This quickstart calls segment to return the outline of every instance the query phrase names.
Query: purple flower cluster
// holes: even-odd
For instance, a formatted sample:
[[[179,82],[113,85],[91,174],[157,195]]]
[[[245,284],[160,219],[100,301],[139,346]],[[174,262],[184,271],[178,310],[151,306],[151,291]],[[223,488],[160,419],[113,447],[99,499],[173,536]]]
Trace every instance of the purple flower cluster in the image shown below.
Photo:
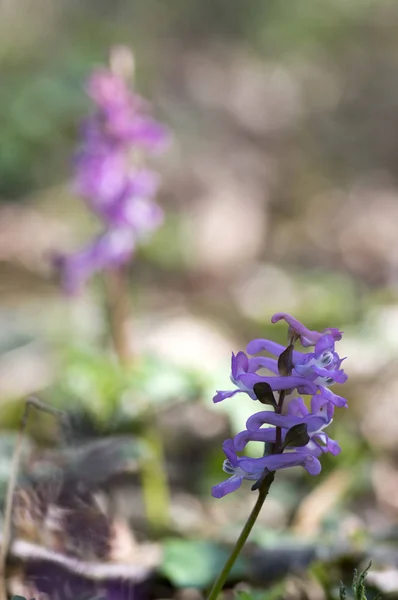
[[[336,455],[341,451],[338,443],[327,436],[324,430],[332,421],[335,407],[347,407],[346,399],[332,392],[329,387],[335,383],[344,383],[348,378],[341,367],[342,361],[335,349],[335,342],[342,339],[342,332],[336,329],[328,329],[321,332],[311,331],[287,313],[278,313],[272,317],[273,324],[283,319],[289,324],[289,351],[290,363],[287,373],[280,360],[284,355],[286,348],[272,341],[264,339],[255,339],[248,344],[246,351],[232,354],[231,381],[237,387],[230,391],[218,391],[212,400],[217,403],[242,391],[254,400],[261,399],[258,389],[263,389],[268,397],[265,403],[271,404],[275,410],[261,411],[248,418],[246,429],[233,438],[226,440],[223,445],[225,456],[223,470],[230,475],[229,479],[213,487],[212,495],[218,499],[239,488],[244,478],[257,482],[265,475],[270,472],[295,466],[302,466],[312,475],[318,475],[321,469],[319,457],[326,452]],[[270,451],[260,458],[253,458],[239,455],[249,442],[263,442]],[[283,401],[293,390],[311,395],[310,411],[301,396],[290,399],[287,409],[283,414]],[[293,349],[293,344],[298,341],[306,348],[313,347],[313,351],[304,353]],[[265,351],[274,356],[247,356]],[[260,369],[266,369],[274,375],[268,376],[259,374]],[[279,392],[279,401],[275,401],[274,392]]]
[[[93,72],[86,86],[87,93],[94,104],[95,110],[82,125],[82,144],[75,160],[75,178],[74,189],[85,201],[88,208],[100,218],[105,230],[86,247],[72,255],[58,257],[55,262],[61,271],[65,291],[74,293],[94,272],[122,265],[130,259],[137,243],[161,225],[163,217],[162,209],[152,200],[157,190],[158,180],[154,173],[143,166],[143,160],[148,153],[155,153],[163,149],[168,139],[167,131],[163,126],[149,116],[147,103],[130,89],[128,82],[128,73],[115,68],[115,59],[110,69],[99,69]]]

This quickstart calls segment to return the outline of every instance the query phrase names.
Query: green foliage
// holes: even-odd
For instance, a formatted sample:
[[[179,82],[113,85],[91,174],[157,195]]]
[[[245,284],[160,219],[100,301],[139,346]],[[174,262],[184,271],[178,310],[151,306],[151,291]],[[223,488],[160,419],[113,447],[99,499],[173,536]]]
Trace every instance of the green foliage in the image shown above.
[[[371,561],[364,571],[359,573],[355,568],[353,580],[352,587],[353,596],[354,600],[367,600],[365,581],[366,577],[371,566],[372,562]],[[347,591],[345,587],[341,581],[340,590],[340,600],[348,600]],[[377,598],[381,598],[379,595]]]
[[[8,76],[6,85],[2,86],[0,94],[0,122],[2,133],[2,144],[0,150],[0,192],[7,197],[18,196],[46,183],[51,184],[64,177],[68,172],[69,157],[77,121],[84,113],[86,102],[82,89],[81,81],[71,69],[53,71],[51,67],[35,71],[34,67],[28,66],[29,74],[23,69]],[[54,168],[48,169],[48,160]]]
[[[161,573],[165,576],[177,587],[184,587],[205,588],[211,584],[223,567],[229,553],[225,550],[216,544],[208,541],[200,540],[169,539],[165,541],[164,545],[163,562],[161,568]],[[247,572],[248,566],[244,558],[240,557],[233,567],[230,575],[232,579],[242,577]]]
[[[273,586],[267,591],[261,590],[239,590],[235,592],[235,600],[279,600],[283,597],[283,593],[285,589],[285,582],[281,582]]]
[[[74,405],[87,411],[100,426],[108,426],[112,422],[116,427],[118,422],[137,422],[151,410],[156,410],[169,404],[197,399],[201,393],[202,387],[201,376],[194,372],[182,369],[154,357],[142,357],[129,369],[125,369],[107,355],[88,349],[69,349],[66,354],[61,376],[58,382],[49,393],[53,401],[60,406],[69,409]]]

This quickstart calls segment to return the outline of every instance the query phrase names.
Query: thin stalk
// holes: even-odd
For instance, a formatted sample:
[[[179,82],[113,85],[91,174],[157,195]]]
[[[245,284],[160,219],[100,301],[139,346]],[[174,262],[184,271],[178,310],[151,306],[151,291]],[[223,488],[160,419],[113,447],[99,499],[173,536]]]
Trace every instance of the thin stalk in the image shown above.
[[[167,527],[170,521],[170,508],[169,487],[166,474],[163,444],[161,438],[149,418],[144,426],[143,437],[151,455],[149,459],[143,461],[141,467],[141,473],[144,503],[148,522],[155,533]],[[125,265],[109,270],[105,274],[105,279],[109,318],[111,335],[115,352],[122,367],[128,368],[132,366],[134,359],[128,325],[130,311],[127,267]]]
[[[144,439],[148,446],[151,457],[144,461],[141,467],[141,474],[143,489],[144,502],[147,519],[151,526],[154,533],[160,533],[168,528],[170,521],[170,495],[167,475],[165,467],[164,447],[160,436],[156,426],[149,424],[145,427],[144,435]]]
[[[251,489],[259,489],[259,495],[255,505],[224,567],[215,582],[209,594],[207,600],[217,600],[218,596],[222,590],[230,571],[244,546],[257,519],[269,491],[271,485],[274,480],[275,471],[265,474],[266,470],[261,478]],[[291,374],[292,370],[291,358],[292,346],[292,341],[285,352],[290,352],[290,356],[288,355],[286,360],[278,366],[281,374],[287,376]],[[282,431],[280,427],[276,427],[276,437],[273,449],[272,454],[278,454],[283,452],[282,443]],[[283,404],[287,393],[285,389],[279,392],[279,399],[274,411],[278,414],[282,414]]]
[[[249,536],[258,517],[265,500],[269,492],[272,483],[274,479],[275,472],[270,472],[264,479],[259,489],[259,494],[256,502],[230,555],[226,562],[224,567],[217,578],[208,596],[207,600],[217,600],[218,597],[223,588],[229,574],[234,564]]]
[[[105,282],[111,335],[115,352],[121,365],[128,366],[131,364],[133,359],[131,347],[131,342],[128,328],[129,306],[129,300],[127,270],[125,264],[114,269],[109,269],[105,274]]]

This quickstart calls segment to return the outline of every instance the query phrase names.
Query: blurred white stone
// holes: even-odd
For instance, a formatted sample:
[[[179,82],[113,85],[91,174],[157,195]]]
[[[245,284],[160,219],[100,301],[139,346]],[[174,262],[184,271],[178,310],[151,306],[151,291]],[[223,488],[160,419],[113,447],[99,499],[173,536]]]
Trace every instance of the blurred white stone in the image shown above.
[[[297,284],[291,276],[277,266],[270,264],[256,264],[246,273],[239,279],[233,290],[234,296],[243,314],[249,318],[261,318],[265,315],[270,315],[278,311],[282,305],[285,312],[294,313],[298,305],[298,301],[300,292]]]
[[[261,246],[265,233],[265,216],[257,202],[250,197],[245,190],[220,185],[218,189],[213,189],[212,194],[202,198],[196,209],[191,229],[192,241],[195,248],[196,262],[198,266],[216,274],[221,273],[237,271],[247,262],[255,256]]]
[[[0,355],[0,400],[7,400],[24,397],[43,389],[52,384],[55,376],[55,366],[53,356],[49,349],[45,349],[38,344],[30,344]]]
[[[192,315],[186,314],[164,316],[141,322],[139,335],[142,345],[142,350],[151,352],[182,367],[191,367],[209,373],[213,373],[216,367],[225,362],[225,358],[230,356],[231,349],[236,347],[236,343],[229,339],[227,335],[220,332],[216,325],[210,321],[198,318]]]
[[[369,572],[367,576],[367,582],[371,585],[377,587],[383,593],[387,594],[391,594],[391,598],[395,597],[398,592],[398,569],[395,567],[387,567],[382,570],[376,571],[372,568]]]
[[[376,306],[368,312],[359,330],[350,329],[344,332],[343,338],[339,345],[339,355],[348,357],[344,367],[350,377],[364,378],[369,379],[376,376],[393,360],[398,360],[398,337],[396,333],[398,329],[398,304],[388,306]]]
[[[394,360],[389,365],[379,372],[377,377],[371,385],[364,386],[364,389],[359,393],[360,397],[360,410],[358,416],[360,425],[364,435],[372,446],[386,450],[396,452],[398,448],[397,440],[398,422],[398,404],[396,400],[398,396],[398,359]]]

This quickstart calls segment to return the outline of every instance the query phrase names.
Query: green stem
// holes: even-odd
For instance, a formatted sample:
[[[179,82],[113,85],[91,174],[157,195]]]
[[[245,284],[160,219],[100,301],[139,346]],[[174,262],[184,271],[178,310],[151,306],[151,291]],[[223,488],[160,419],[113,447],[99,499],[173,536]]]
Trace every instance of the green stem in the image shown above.
[[[232,551],[224,567],[215,582],[208,596],[207,600],[216,600],[221,592],[229,574],[245,543],[248,538],[257,519],[266,498],[269,492],[272,483],[274,479],[275,472],[270,472],[264,479],[259,489],[259,494],[256,502]]]
[[[169,488],[165,466],[164,452],[162,440],[155,426],[148,419],[144,426],[143,437],[149,450],[150,458],[142,462],[141,471],[143,494],[147,520],[154,532],[158,532],[168,527],[170,519],[169,515],[170,509]],[[123,265],[115,269],[111,269],[105,274],[105,278],[109,315],[111,337],[116,355],[121,366],[127,369],[131,368],[135,358],[132,352],[128,327],[128,320],[130,311],[127,267]]]
[[[128,325],[129,310],[128,277],[126,267],[123,265],[117,268],[108,270],[105,274],[105,280],[108,305],[110,330],[115,352],[121,365],[126,366],[131,365],[133,359],[130,344]]]
[[[211,590],[207,600],[217,600],[218,596],[222,590],[227,578],[249,535],[257,519],[269,491],[271,485],[274,480],[275,470],[264,476],[254,485],[252,489],[258,488],[259,494],[255,505],[223,569],[216,580]],[[292,341],[285,352],[281,354],[278,363],[279,370],[281,375],[290,375],[292,371],[291,356],[293,350]],[[278,454],[284,451],[281,444],[282,440],[282,432],[280,427],[276,427],[276,438],[272,454]],[[282,390],[279,394],[279,399],[274,411],[278,414],[282,414],[283,405],[286,395],[286,390]]]
[[[144,431],[144,439],[148,446],[150,457],[144,461],[141,467],[141,472],[144,502],[148,523],[150,523],[154,533],[160,533],[169,527],[170,519],[169,509],[170,505],[170,498],[168,481],[165,466],[165,461],[163,444],[158,431],[156,427],[148,423]]]

